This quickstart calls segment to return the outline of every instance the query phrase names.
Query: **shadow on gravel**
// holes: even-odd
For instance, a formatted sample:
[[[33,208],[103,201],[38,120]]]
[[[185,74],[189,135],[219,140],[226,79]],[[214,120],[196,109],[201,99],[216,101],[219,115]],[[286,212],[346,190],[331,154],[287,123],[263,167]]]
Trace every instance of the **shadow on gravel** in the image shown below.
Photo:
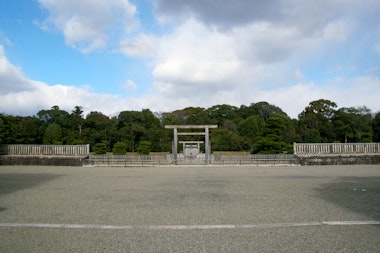
[[[61,177],[61,175],[56,175],[37,173],[39,174],[33,173],[0,173],[0,196],[5,194],[9,194],[19,190],[21,190],[35,187],[45,182],[52,180],[56,178]]]
[[[362,215],[366,216],[370,219],[375,220],[380,220],[380,177],[342,177],[337,180],[337,182],[324,184],[320,188],[316,189],[320,198],[326,201]]]

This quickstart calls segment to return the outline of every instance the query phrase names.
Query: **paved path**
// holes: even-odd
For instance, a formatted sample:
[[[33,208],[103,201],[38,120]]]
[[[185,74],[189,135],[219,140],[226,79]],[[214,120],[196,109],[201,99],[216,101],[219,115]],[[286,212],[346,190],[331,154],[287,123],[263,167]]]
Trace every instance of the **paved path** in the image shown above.
[[[271,167],[159,167],[145,168],[31,167],[0,166],[0,246],[0,252],[254,252],[379,252],[380,216],[380,166]]]

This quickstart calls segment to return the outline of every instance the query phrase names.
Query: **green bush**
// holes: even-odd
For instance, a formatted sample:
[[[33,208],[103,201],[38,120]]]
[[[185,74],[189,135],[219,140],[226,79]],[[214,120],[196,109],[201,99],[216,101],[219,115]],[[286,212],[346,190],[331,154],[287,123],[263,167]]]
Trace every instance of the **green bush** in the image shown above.
[[[152,144],[151,142],[147,141],[140,141],[138,146],[137,148],[137,152],[140,154],[147,155],[151,152]]]
[[[114,144],[112,151],[114,155],[124,155],[126,154],[127,144],[123,142],[118,142]]]
[[[94,145],[93,150],[95,153],[95,154],[99,155],[100,154],[106,154],[107,152],[107,144],[103,142],[102,143],[98,143]]]

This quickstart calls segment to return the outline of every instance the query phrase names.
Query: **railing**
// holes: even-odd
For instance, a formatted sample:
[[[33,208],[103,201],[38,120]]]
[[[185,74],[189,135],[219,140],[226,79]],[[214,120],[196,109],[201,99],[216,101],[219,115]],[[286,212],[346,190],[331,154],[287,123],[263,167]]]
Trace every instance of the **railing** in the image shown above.
[[[85,161],[85,165],[96,166],[144,166],[169,165],[173,164],[178,165],[203,165],[207,164],[214,165],[299,165],[298,159],[296,156],[289,154],[254,155],[211,155],[209,163],[206,163],[205,157],[201,155],[196,158],[184,158],[179,155],[175,163],[172,155],[169,154],[165,155],[90,155]]]
[[[20,145],[14,144],[16,145],[0,145],[0,155],[10,155],[31,156],[42,156],[46,155],[51,156],[85,156],[89,155],[89,145]]]
[[[167,165],[171,164],[171,160],[165,155],[90,155],[85,161],[85,165],[98,166],[137,166],[158,165]]]
[[[211,161],[212,164],[224,165],[266,165],[264,164],[271,165],[295,165],[299,164],[297,157],[291,154],[253,154],[249,155],[219,155],[214,157],[214,160]]]
[[[294,154],[299,155],[328,155],[349,154],[380,154],[380,143],[294,143]]]

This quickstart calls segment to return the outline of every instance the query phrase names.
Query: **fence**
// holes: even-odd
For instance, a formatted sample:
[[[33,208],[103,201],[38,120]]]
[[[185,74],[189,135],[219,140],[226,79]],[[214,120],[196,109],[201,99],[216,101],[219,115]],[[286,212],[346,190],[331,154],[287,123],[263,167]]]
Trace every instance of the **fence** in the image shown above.
[[[264,164],[271,165],[295,165],[299,164],[297,157],[292,154],[252,154],[250,155],[223,155],[215,156],[212,162],[214,164],[225,165],[223,164],[230,165],[266,165]]]
[[[0,145],[0,155],[9,155],[30,156],[46,156],[44,155],[51,156],[85,156],[89,155],[89,145],[16,145]]]
[[[380,143],[294,143],[294,154],[302,156],[303,155],[332,155],[353,154],[357,155],[359,154],[363,154],[367,155],[371,154],[375,154],[380,155]]]
[[[132,166],[163,165],[167,165],[171,164],[171,160],[169,159],[167,155],[90,155],[85,161],[84,165],[99,166]]]
[[[175,163],[172,155],[168,154],[166,155],[90,155],[85,161],[85,165],[98,166],[143,166],[170,165]],[[269,154],[267,155],[211,155],[210,160],[208,164],[215,165],[299,165],[298,157],[290,154]],[[175,164],[178,165],[205,165],[206,163],[205,157],[201,156],[196,158],[185,158],[179,155]]]

